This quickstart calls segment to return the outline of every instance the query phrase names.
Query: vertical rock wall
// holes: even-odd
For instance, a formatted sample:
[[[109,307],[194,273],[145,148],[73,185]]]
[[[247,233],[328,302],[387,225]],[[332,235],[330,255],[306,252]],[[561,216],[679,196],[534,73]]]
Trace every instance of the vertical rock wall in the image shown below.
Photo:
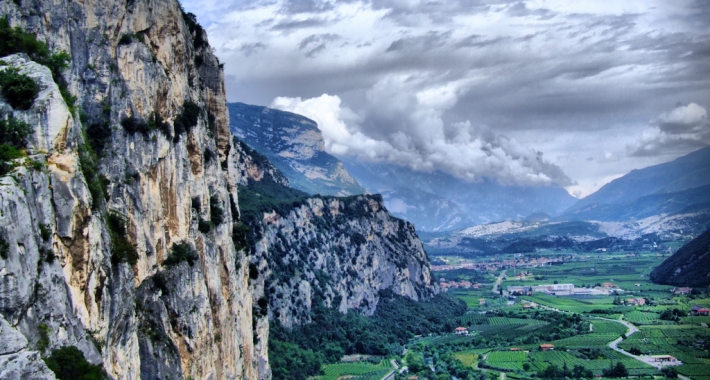
[[[0,228],[9,244],[9,258],[0,260],[0,313],[9,326],[2,334],[17,332],[28,341],[16,355],[19,361],[64,345],[75,345],[94,363],[102,362],[110,376],[123,379],[154,378],[270,378],[265,344],[255,345],[254,333],[267,340],[268,326],[263,317],[253,317],[244,255],[237,254],[231,240],[231,198],[237,200],[236,188],[228,176],[228,157],[232,153],[222,75],[217,58],[213,56],[203,31],[185,18],[176,0],[22,0],[20,7],[13,1],[0,2],[0,14],[7,15],[11,24],[34,33],[54,51],[64,50],[71,55],[71,66],[64,74],[71,92],[77,99],[74,110],[69,109],[47,69],[14,55],[7,64],[24,68],[40,79],[42,92],[30,111],[13,111],[3,102],[0,107],[36,127],[30,146],[31,159],[43,163],[47,168],[22,167],[0,180]],[[108,179],[108,200],[93,208],[91,192],[80,167],[79,152],[87,144],[86,131],[90,125],[106,123],[111,138],[100,154],[100,172]],[[116,213],[126,220],[126,239],[137,248],[138,258],[134,265],[110,259],[115,252],[106,222],[108,213]],[[128,118],[147,121],[155,113],[169,123],[168,136],[159,130],[131,134],[126,132],[120,122]],[[187,101],[200,106],[197,126],[179,136],[172,126]],[[174,244],[187,242],[197,255],[193,266],[184,261],[172,266],[164,264]],[[215,208],[223,210],[223,222],[202,233],[198,228],[199,220],[209,221]],[[40,227],[49,229],[50,235],[46,240]],[[51,250],[56,260],[45,259]],[[0,352],[0,361],[9,359]]]

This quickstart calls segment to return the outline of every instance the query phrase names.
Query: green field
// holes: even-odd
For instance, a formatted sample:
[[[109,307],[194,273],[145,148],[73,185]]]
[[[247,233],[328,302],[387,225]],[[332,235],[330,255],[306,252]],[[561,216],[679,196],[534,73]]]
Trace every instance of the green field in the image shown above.
[[[385,359],[378,365],[360,362],[352,363],[341,363],[325,365],[323,369],[325,374],[317,378],[319,379],[324,380],[335,380],[343,376],[355,376],[350,379],[367,380],[379,380],[391,371],[390,365]]]
[[[429,337],[419,340],[435,347],[462,347],[455,354],[456,359],[470,366],[476,364],[494,371],[502,371],[515,378],[532,378],[552,364],[558,367],[580,365],[598,375],[620,361],[633,376],[661,376],[660,372],[651,366],[609,348],[608,344],[628,331],[625,325],[612,321],[621,319],[635,324],[640,330],[620,343],[618,347],[625,350],[638,349],[644,354],[671,354],[684,363],[676,368],[679,373],[697,380],[710,380],[710,327],[710,316],[682,316],[678,319],[661,320],[661,313],[676,309],[688,314],[693,305],[710,306],[710,296],[706,293],[704,298],[674,295],[668,290],[672,287],[652,284],[648,280],[648,274],[663,258],[647,254],[637,257],[628,257],[624,254],[617,254],[576,256],[572,252],[570,261],[561,265],[520,269],[534,274],[535,279],[513,280],[514,271],[508,270],[508,277],[502,284],[503,289],[509,285],[527,285],[551,283],[571,283],[577,286],[590,286],[610,282],[618,286],[618,294],[591,296],[558,296],[535,293],[531,296],[520,296],[509,305],[510,299],[493,294],[489,289],[473,290],[456,288],[451,294],[466,301],[470,312],[461,318],[461,325],[469,327],[472,337]],[[645,305],[635,306],[623,303],[627,298],[645,298]],[[539,351],[540,343],[552,343],[555,347],[555,351]],[[536,302],[540,308],[522,308],[523,300]],[[554,313],[567,315],[565,320],[552,318]],[[478,298],[486,298],[486,306],[479,306]],[[490,352],[482,351],[485,344]],[[550,311],[545,306],[562,312]]]

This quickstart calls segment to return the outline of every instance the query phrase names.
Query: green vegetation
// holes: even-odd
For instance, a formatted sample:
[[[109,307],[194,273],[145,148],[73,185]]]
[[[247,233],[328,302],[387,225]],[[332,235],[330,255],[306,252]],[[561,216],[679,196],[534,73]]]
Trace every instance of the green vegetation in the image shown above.
[[[146,137],[154,130],[159,130],[167,138],[171,138],[170,125],[164,121],[160,115],[154,112],[149,115],[147,122],[140,117],[134,116],[126,117],[121,120],[121,124],[125,131],[132,135],[138,133]]]
[[[39,92],[39,87],[33,79],[26,75],[19,73],[19,69],[15,68],[8,68],[0,72],[0,89],[5,99],[13,108],[21,110],[27,110],[31,107]]]
[[[118,42],[118,45],[128,45],[136,41],[141,43],[145,43],[143,35],[140,33],[124,33],[121,37]]]
[[[296,344],[282,341],[272,338],[269,341],[269,354],[273,379],[278,380],[282,379],[286,380],[290,379],[295,380],[305,380],[310,376],[320,374],[321,370],[322,359],[310,349],[302,349]]]
[[[86,181],[92,198],[92,209],[97,210],[104,201],[109,196],[107,188],[110,181],[102,174],[100,174],[98,165],[99,159],[90,144],[79,145],[78,153],[79,157],[79,166]]]
[[[39,323],[38,328],[39,338],[37,344],[37,349],[41,352],[45,351],[49,345],[50,342],[49,337],[49,332],[52,330],[49,326],[43,323]]]
[[[457,320],[465,310],[464,304],[443,294],[435,297],[429,301],[417,302],[394,294],[389,291],[381,291],[377,309],[372,317],[364,317],[354,311],[343,314],[336,309],[325,308],[321,303],[313,306],[311,313],[311,323],[286,329],[276,321],[271,326],[269,345],[270,352],[291,351],[290,357],[296,357],[303,361],[307,359],[317,361],[318,365],[292,367],[295,363],[287,361],[271,363],[275,379],[305,378],[317,374],[322,363],[336,363],[343,354],[361,354],[385,356],[401,351],[404,344],[416,335],[449,332],[457,326]],[[277,377],[276,373],[290,375],[283,377]]]
[[[0,233],[0,257],[5,260],[7,260],[8,259],[10,250],[9,249],[9,244],[6,239],[3,232],[1,235]]]
[[[200,107],[195,103],[188,100],[183,103],[183,109],[181,113],[176,116],[174,120],[175,138],[177,139],[181,135],[185,133],[189,133],[193,127],[197,126],[199,117],[202,111]]]
[[[624,365],[621,361],[617,362],[615,366],[609,368],[604,370],[603,372],[603,376],[605,377],[616,378],[621,378],[626,377],[630,374],[629,373],[625,365]]]
[[[232,231],[232,239],[236,250],[238,251],[247,248],[247,238],[249,231],[249,227],[245,224],[240,221],[233,224]]]
[[[461,318],[461,325],[468,327],[471,336],[440,335],[412,340],[409,345],[425,345],[430,348],[421,350],[425,361],[436,361],[434,353],[451,352],[459,362],[503,372],[514,378],[588,378],[592,376],[618,377],[623,376],[673,376],[672,370],[662,372],[649,365],[609,348],[608,343],[626,334],[626,326],[612,320],[602,320],[592,316],[631,321],[641,329],[620,342],[618,347],[631,353],[643,355],[673,355],[684,364],[672,367],[677,373],[699,380],[710,380],[710,330],[700,324],[710,323],[710,317],[690,315],[690,308],[695,305],[710,306],[710,292],[697,289],[688,295],[679,296],[669,292],[670,287],[649,283],[648,275],[663,259],[655,254],[641,253],[631,256],[614,252],[589,257],[562,250],[562,252],[545,252],[545,256],[564,255],[568,261],[560,265],[523,269],[535,273],[534,278],[504,281],[503,286],[554,283],[572,283],[578,286],[595,286],[608,281],[624,290],[618,294],[600,295],[557,296],[535,293],[531,296],[520,295],[510,304],[508,298],[491,292],[492,278],[484,272],[476,273],[483,285],[480,289],[450,289],[449,293],[469,302],[469,312]],[[473,275],[473,270],[459,270],[436,272],[437,277],[462,280]],[[522,308],[522,299],[561,310],[553,311],[542,308]],[[644,299],[645,305],[624,304],[628,298]],[[554,351],[540,351],[541,343],[554,344]],[[478,306],[477,298],[486,298],[486,305]],[[491,257],[480,259],[490,265]],[[495,259],[505,260],[507,255]],[[477,361],[474,354],[480,354]]]
[[[33,133],[34,129],[28,124],[21,120],[9,116],[7,119],[0,119],[0,175],[5,175],[15,166],[9,161],[22,157],[26,155],[23,150],[27,144],[27,137]]]
[[[206,45],[207,43],[203,36],[204,30],[201,25],[197,21],[196,15],[190,12],[187,13],[181,8],[183,19],[188,27],[191,34],[194,34],[193,46],[196,50]]]
[[[111,260],[114,265],[122,262],[126,262],[132,265],[136,264],[139,256],[135,247],[128,239],[128,236],[126,226],[126,219],[118,213],[110,212],[106,218],[106,224],[108,228],[111,242]]]
[[[222,208],[218,197],[213,194],[210,198],[210,212],[211,222],[215,225],[221,224],[224,220],[224,211]]]
[[[710,265],[710,256],[706,254],[710,248],[710,230],[708,230],[682,247],[675,253],[650,273],[651,281],[661,284],[680,286],[697,287],[706,287],[710,285],[710,278],[707,274],[707,269]]]
[[[37,40],[35,35],[24,31],[18,27],[12,28],[7,17],[0,18],[0,56],[4,56],[17,53],[25,53],[34,61],[46,66],[51,70],[54,80],[59,86],[60,92],[70,110],[73,112],[76,98],[72,96],[68,90],[68,85],[66,79],[62,76],[62,72],[69,66],[70,58],[68,53],[62,51],[52,54],[46,44]]]
[[[48,241],[51,237],[51,230],[49,225],[40,223],[39,225],[38,223],[38,228],[40,232],[40,236],[44,242]]]
[[[51,355],[44,360],[48,368],[53,371],[58,380],[103,380],[108,378],[101,365],[95,365],[88,362],[81,351],[74,346],[65,346],[52,351]]]
[[[332,364],[324,366],[323,374],[320,378],[320,380],[334,380],[348,376],[355,376],[359,379],[365,379],[380,380],[391,371],[388,361],[384,360],[377,364],[373,364],[365,362],[344,363]]]
[[[178,265],[183,262],[187,262],[191,268],[199,258],[198,254],[190,244],[185,242],[174,244],[172,248],[171,253],[165,260],[162,264],[169,267]]]

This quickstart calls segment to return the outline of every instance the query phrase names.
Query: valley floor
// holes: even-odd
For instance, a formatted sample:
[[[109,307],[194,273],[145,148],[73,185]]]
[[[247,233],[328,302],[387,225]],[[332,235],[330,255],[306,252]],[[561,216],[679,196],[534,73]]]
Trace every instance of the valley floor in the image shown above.
[[[688,294],[675,294],[672,287],[653,284],[648,279],[648,273],[664,259],[655,253],[643,252],[632,255],[611,252],[598,255],[579,255],[569,252],[544,252],[536,255],[563,257],[562,263],[533,268],[498,267],[487,269],[450,268],[435,273],[439,282],[452,285],[446,288],[450,294],[467,302],[468,310],[456,323],[456,327],[465,327],[468,334],[458,335],[453,332],[410,339],[406,353],[382,359],[379,363],[358,363],[326,365],[323,379],[408,378],[415,375],[421,378],[449,378],[463,366],[460,378],[483,379],[544,379],[618,377],[628,376],[665,378],[677,376],[686,380],[710,380],[710,317],[692,312],[694,306],[710,307],[710,293],[705,289]],[[508,292],[508,288],[517,289],[521,286],[541,286],[546,284],[555,285],[572,284],[575,288],[612,287],[608,295],[575,294],[564,296],[535,292],[522,294]],[[476,263],[479,268],[507,257],[487,257]],[[407,365],[410,373],[398,373]],[[448,257],[453,263],[461,259]],[[624,368],[620,373],[614,369]]]

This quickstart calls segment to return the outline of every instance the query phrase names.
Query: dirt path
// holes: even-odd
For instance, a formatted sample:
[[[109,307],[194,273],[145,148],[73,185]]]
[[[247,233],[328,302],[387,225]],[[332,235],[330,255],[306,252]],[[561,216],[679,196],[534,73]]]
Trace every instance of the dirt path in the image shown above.
[[[642,362],[660,370],[665,367],[659,363],[653,362],[649,356],[644,356],[634,355],[622,349],[618,348],[618,344],[624,339],[621,336],[613,341],[608,343],[608,346],[612,349],[620,353]],[[639,331],[638,327],[627,321],[614,319],[605,318],[588,315],[587,316],[591,318],[619,323],[627,327],[626,338]],[[544,305],[540,305],[542,308],[553,311],[563,313],[570,313],[572,312],[557,309]],[[683,375],[678,374],[678,378],[685,380],[693,380]]]
[[[502,282],[502,281],[505,276],[506,270],[504,269],[498,277],[492,288],[492,292],[496,294],[499,294],[499,292],[497,288]]]

